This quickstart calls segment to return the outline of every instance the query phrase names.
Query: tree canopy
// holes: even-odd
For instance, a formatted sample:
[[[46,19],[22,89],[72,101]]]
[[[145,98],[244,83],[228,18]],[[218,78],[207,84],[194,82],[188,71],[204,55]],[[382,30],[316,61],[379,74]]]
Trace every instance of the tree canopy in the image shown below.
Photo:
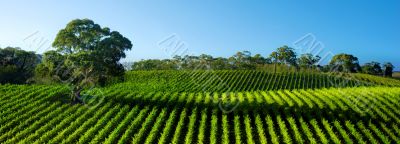
[[[392,77],[394,68],[395,68],[392,63],[388,62],[384,63],[383,66],[384,76],[391,77]]]
[[[35,54],[35,52],[30,52],[22,50],[19,48],[9,47],[3,48],[5,49],[0,48],[0,83],[15,83],[20,84],[25,83],[33,76],[35,67],[40,61],[40,55]]]
[[[362,67],[362,72],[368,74],[376,75],[380,75],[382,74],[382,70],[380,64],[380,63],[372,61],[372,62],[367,63],[362,66],[361,69]]]
[[[59,31],[52,45],[57,50],[46,52],[42,65],[38,67],[38,73],[43,73],[40,75],[48,75],[59,79],[70,84],[75,88],[73,88],[75,98],[79,98],[80,92],[85,86],[92,85],[99,83],[104,83],[109,78],[115,76],[122,76],[124,72],[123,65],[119,63],[119,60],[126,57],[125,51],[132,49],[132,44],[130,40],[116,31],[112,31],[106,27],[103,28],[99,25],[88,19],[76,19],[69,22],[65,28]]]
[[[319,56],[315,56],[310,53],[306,53],[308,54],[302,54],[300,58],[299,59],[299,66],[305,68],[311,68],[315,66],[316,66],[316,65],[321,59],[321,57]]]
[[[250,52],[246,51],[241,52],[237,52],[232,56],[228,58],[218,57],[214,57],[210,55],[204,54],[197,56],[191,55],[179,56],[175,56],[171,59],[157,60],[158,59],[143,60],[134,62],[132,66],[132,70],[182,70],[205,69],[213,69],[217,70],[230,69],[256,69],[257,65],[261,65],[268,64],[267,60],[259,54],[252,56]]]
[[[285,46],[280,47],[275,51],[270,54],[270,59],[274,62],[281,64],[284,64],[293,66],[297,66],[297,55],[294,51],[294,49],[289,47],[285,45]]]
[[[342,54],[335,55],[332,59],[329,64],[330,66],[331,71],[344,72],[356,72],[360,71],[360,67],[359,63],[358,58],[352,55],[348,54],[346,54],[342,53]]]
[[[263,57],[261,54],[257,54],[253,55],[248,51],[240,51],[231,56],[226,58],[222,57],[215,57],[206,54],[202,54],[198,56],[192,55],[179,56],[175,56],[171,59],[157,60],[158,59],[147,60],[143,60],[134,62],[132,66],[132,70],[174,70],[187,69],[191,70],[198,69],[216,69],[214,70],[231,69],[239,70],[242,69],[272,69],[271,64],[278,64],[279,69],[294,69],[298,68],[298,61],[300,61],[296,57],[297,55],[294,51],[294,49],[287,46],[278,47],[276,51],[272,52],[268,58]],[[307,69],[314,69],[316,68],[311,66],[314,65],[320,60],[320,56],[313,56],[312,54],[308,54],[303,56],[301,61],[306,65],[304,68]],[[276,69],[275,65],[273,69]]]

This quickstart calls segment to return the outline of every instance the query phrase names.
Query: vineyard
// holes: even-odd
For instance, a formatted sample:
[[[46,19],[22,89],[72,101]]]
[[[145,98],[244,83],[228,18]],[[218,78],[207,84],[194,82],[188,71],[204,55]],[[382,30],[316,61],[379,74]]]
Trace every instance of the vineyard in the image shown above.
[[[265,71],[260,71],[240,70],[236,71],[228,70],[220,70],[216,71],[135,71],[129,72],[126,76],[126,80],[129,82],[113,85],[111,88],[133,89],[137,91],[150,92],[158,91],[171,92],[231,92],[266,90],[295,89],[312,89],[338,87],[379,86],[400,86],[400,84],[398,80],[361,74],[328,73],[306,72],[291,72],[273,73]]]
[[[129,143],[210,143],[214,144],[221,143],[227,144],[234,143],[372,143],[383,143],[388,144],[400,142],[400,92],[399,81],[391,79],[362,75],[348,75],[308,73],[281,73],[275,74],[259,71],[217,71],[212,73],[202,72],[185,72],[169,71],[159,72],[131,72],[126,76],[127,82],[121,83],[91,91],[86,91],[87,95],[97,96],[100,100],[91,105],[69,104],[66,98],[69,91],[66,86],[24,85],[0,85],[0,143],[118,143],[122,144]],[[205,81],[212,76],[218,76],[222,81],[213,79],[209,82]],[[194,85],[196,83],[204,84],[202,87]],[[141,85],[151,87],[147,89],[140,87]],[[158,87],[160,91],[150,91]],[[229,87],[220,87],[224,83]]]

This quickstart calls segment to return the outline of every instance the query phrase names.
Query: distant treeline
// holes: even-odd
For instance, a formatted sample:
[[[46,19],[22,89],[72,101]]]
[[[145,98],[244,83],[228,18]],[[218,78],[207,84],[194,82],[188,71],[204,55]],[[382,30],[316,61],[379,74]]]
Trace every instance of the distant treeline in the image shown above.
[[[191,56],[187,55],[183,56],[176,56],[171,59],[165,59],[161,60],[157,59],[151,59],[138,61],[133,63],[130,68],[133,70],[187,70],[204,69],[227,70],[231,69],[234,70],[240,70],[242,69],[249,70],[264,69],[262,70],[282,71],[280,70],[290,71],[309,70],[327,72],[340,72],[363,73],[371,74],[373,75],[392,76],[394,66],[389,62],[385,63],[382,65],[377,62],[370,62],[360,66],[358,58],[349,54],[341,54],[335,55],[327,65],[321,65],[319,64],[321,57],[317,55],[313,55],[308,53],[298,56],[294,49],[287,46],[283,46],[272,52],[269,56],[265,57],[260,54],[251,55],[249,51],[238,52],[232,56],[227,58],[221,57],[212,57],[211,55],[203,54],[196,56]]]

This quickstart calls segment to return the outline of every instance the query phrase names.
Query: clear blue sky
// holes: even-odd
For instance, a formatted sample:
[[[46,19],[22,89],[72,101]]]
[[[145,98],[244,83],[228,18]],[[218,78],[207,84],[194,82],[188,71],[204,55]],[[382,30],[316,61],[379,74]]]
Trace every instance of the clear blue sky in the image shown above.
[[[291,1],[282,0],[272,1],[192,1],[182,0],[154,1],[150,0],[142,1],[120,1],[80,0],[60,1],[44,0],[30,1],[14,0],[12,1],[3,1],[0,6],[1,13],[0,18],[0,47],[14,46],[40,53],[50,46],[58,31],[66,25],[70,20],[78,18],[90,18],[102,26],[106,26],[121,33],[132,41],[134,46],[124,61],[133,61],[151,58],[169,58],[170,56],[157,46],[158,42],[168,36],[175,33],[186,43],[189,50],[197,54],[206,53],[215,56],[232,56],[236,51],[250,50],[252,54],[259,53],[266,56],[277,47],[284,45],[293,46],[293,42],[310,32],[315,36],[316,40],[324,44],[324,50],[334,53],[349,53],[358,57],[361,63],[372,61],[384,62],[389,61],[393,63],[398,71],[400,67],[400,1],[350,1],[346,0],[324,1],[319,0]]]

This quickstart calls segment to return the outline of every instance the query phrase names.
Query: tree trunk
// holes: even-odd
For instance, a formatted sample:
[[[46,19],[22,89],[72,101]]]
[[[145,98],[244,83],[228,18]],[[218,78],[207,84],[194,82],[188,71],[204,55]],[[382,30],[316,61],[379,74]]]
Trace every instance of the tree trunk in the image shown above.
[[[81,89],[78,85],[75,90],[74,88],[73,95],[74,95],[73,102],[74,103],[83,103],[81,99],[81,95],[82,87]]]

